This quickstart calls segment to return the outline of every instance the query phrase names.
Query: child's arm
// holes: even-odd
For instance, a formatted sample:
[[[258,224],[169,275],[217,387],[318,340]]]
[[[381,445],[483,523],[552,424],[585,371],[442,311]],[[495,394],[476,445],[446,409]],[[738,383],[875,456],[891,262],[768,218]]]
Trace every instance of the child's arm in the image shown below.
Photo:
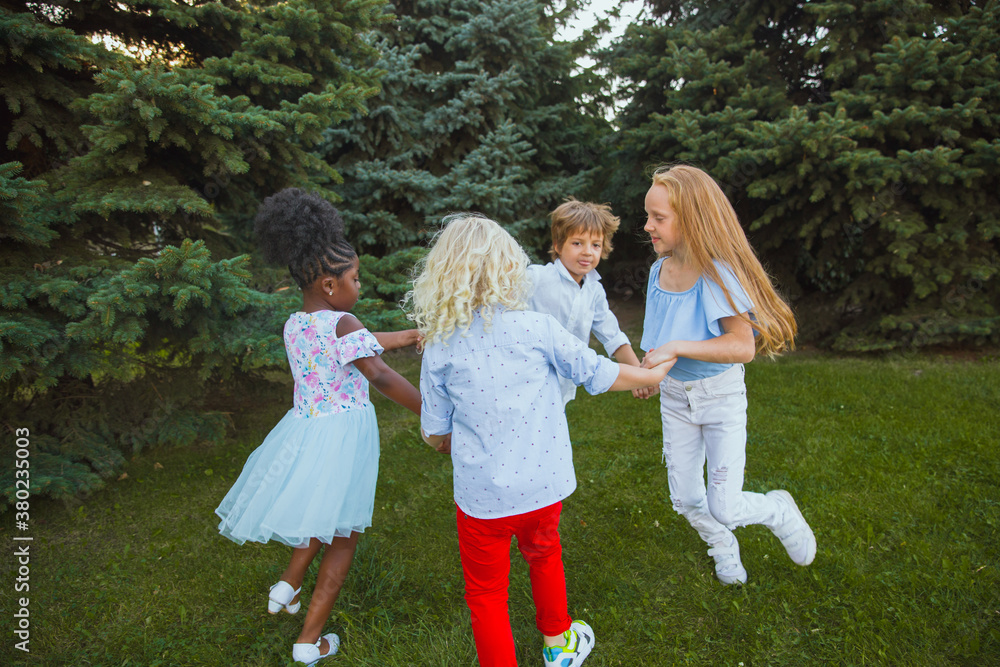
[[[630,344],[626,344],[620,346],[613,354],[613,356],[618,363],[638,367],[640,363],[638,358]]]
[[[378,391],[391,400],[420,416],[420,395],[418,390],[408,381],[387,365],[380,356],[356,358],[352,363],[368,380]],[[342,337],[363,328],[362,323],[350,314],[345,314],[338,323],[336,332],[338,337]]]
[[[659,384],[664,378],[677,359],[673,359],[662,363],[654,367],[641,368],[624,364],[618,364],[618,377],[607,391],[622,391],[647,388]]]
[[[425,350],[421,366],[420,382],[421,406],[421,435],[424,441],[441,453],[451,453],[454,406],[443,379],[435,369],[436,365],[433,358],[437,348],[433,346],[431,351]],[[434,434],[428,435],[427,430],[432,430]]]
[[[419,391],[408,381],[387,365],[380,356],[355,359],[353,363],[358,369],[380,393],[419,416],[420,412],[420,398]]]
[[[402,331],[390,332],[372,332],[374,336],[382,347],[387,351],[411,346],[417,344],[420,339],[419,333],[417,329],[411,329]]]
[[[630,344],[620,346],[613,355],[617,363],[632,366],[639,367],[640,363],[638,358]],[[646,399],[658,393],[659,389],[658,385],[634,389],[632,391],[633,397],[637,398]]]
[[[584,386],[591,395],[608,391],[622,391],[643,388],[659,384],[673,365],[674,361],[669,361],[655,368],[643,368],[626,364],[615,363],[599,355],[582,341],[564,328],[552,316],[540,315],[540,319],[529,324],[535,325],[540,332],[544,326],[548,326],[548,346],[545,353],[558,375],[572,379],[577,385]]]
[[[755,353],[755,346],[753,330],[749,323],[737,316],[730,316],[718,320],[724,333],[714,338],[702,341],[691,341],[675,340],[649,351],[642,360],[642,367],[649,368],[667,362],[674,362],[680,357],[716,363],[747,363],[753,360]]]
[[[638,367],[640,362],[626,336],[621,330],[617,318],[611,310],[603,287],[599,287],[594,297],[593,310],[594,316],[591,331],[604,346],[608,352],[618,363]],[[633,389],[632,393],[635,398],[645,399],[659,392],[658,386],[645,387]],[[617,348],[607,349],[617,344]]]

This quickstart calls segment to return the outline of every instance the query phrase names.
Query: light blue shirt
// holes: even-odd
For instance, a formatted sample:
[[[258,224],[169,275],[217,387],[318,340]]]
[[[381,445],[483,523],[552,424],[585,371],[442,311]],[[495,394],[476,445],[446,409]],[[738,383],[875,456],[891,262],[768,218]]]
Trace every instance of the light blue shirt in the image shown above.
[[[558,379],[560,375],[583,385],[591,395],[607,391],[618,377],[618,365],[593,351],[550,316],[528,311],[499,311],[487,332],[478,312],[468,330],[454,332],[448,339],[429,344],[423,352],[420,379],[422,429],[429,435],[452,434],[454,502],[467,514],[477,518],[497,518],[521,514],[554,504],[570,495],[577,488],[571,446]]]
[[[586,344],[589,344],[591,331],[604,347],[609,357],[620,347],[629,344],[629,339],[620,329],[617,319],[610,309],[600,276],[595,269],[585,275],[582,284],[578,284],[558,258],[554,262],[544,265],[533,265],[528,267],[528,274],[533,284],[532,295],[528,304],[529,310],[552,315],[562,326]],[[564,405],[576,396],[576,385],[569,378],[559,378]]]
[[[727,301],[724,291],[718,284],[702,275],[691,289],[680,293],[665,291],[659,284],[659,273],[664,259],[660,258],[651,267],[647,291],[643,331],[640,347],[646,352],[674,340],[704,341],[724,334],[718,320],[751,311],[753,307],[751,300],[728,266],[718,261],[714,263],[734,302],[740,310],[734,311]],[[717,375],[732,367],[733,363],[714,363],[680,357],[668,374],[679,381],[699,380]]]

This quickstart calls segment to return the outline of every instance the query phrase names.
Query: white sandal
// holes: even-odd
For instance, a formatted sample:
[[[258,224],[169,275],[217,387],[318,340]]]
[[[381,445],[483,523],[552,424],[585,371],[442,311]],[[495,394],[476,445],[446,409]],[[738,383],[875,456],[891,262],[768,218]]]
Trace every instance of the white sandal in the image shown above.
[[[301,590],[301,586],[298,590],[293,590],[290,584],[284,581],[280,581],[270,588],[268,599],[268,612],[275,615],[283,609],[290,614],[295,614],[301,609],[301,600],[293,604],[289,604]]]
[[[297,643],[293,644],[293,648],[292,657],[294,662],[300,663],[304,663],[309,667],[324,658],[330,657],[336,654],[339,648],[340,641],[339,636],[333,633],[329,633],[320,637],[315,644],[303,643]],[[326,639],[329,645],[328,651],[324,654],[320,654],[320,647],[322,639]]]

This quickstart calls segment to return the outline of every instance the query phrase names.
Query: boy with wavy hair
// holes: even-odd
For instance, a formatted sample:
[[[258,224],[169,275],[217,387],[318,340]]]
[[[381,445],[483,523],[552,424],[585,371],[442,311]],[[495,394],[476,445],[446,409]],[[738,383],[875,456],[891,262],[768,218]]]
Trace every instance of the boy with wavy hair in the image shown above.
[[[551,315],[570,332],[585,343],[589,343],[591,332],[605,348],[608,356],[623,364],[638,366],[639,362],[627,336],[621,331],[616,316],[611,312],[605,291],[596,268],[601,259],[606,259],[613,248],[611,238],[620,226],[620,218],[614,216],[609,205],[585,202],[570,198],[551,212],[552,247],[549,251],[553,261],[545,265],[532,265],[528,269],[532,287],[527,309]],[[576,386],[570,379],[559,378],[564,406],[576,397]],[[643,389],[633,393],[647,397],[649,390]]]

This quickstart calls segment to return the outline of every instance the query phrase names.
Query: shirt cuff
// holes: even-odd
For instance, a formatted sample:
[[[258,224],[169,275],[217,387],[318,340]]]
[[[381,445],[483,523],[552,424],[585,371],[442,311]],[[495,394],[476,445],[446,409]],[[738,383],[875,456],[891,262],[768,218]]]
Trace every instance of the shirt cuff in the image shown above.
[[[592,395],[607,392],[617,379],[619,370],[618,364],[604,357],[598,357],[598,368],[591,378],[584,385],[585,389]]]
[[[624,332],[618,331],[620,332],[610,340],[604,344],[606,352],[609,357],[613,357],[615,351],[624,345],[629,345],[630,342],[627,336]]]
[[[423,410],[421,412],[421,429],[428,435],[444,435],[452,432],[452,424],[450,418],[443,418],[431,414]]]

